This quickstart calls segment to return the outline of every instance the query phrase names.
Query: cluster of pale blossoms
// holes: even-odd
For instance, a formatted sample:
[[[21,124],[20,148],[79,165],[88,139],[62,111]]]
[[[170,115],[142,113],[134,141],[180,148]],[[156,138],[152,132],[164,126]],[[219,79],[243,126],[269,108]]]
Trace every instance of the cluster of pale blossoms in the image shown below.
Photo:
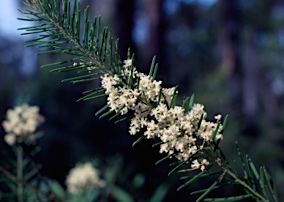
[[[105,186],[105,181],[101,180],[99,177],[99,171],[93,167],[91,163],[86,163],[84,164],[78,164],[72,169],[70,171],[67,177],[66,182],[68,192],[75,194],[79,194],[83,192],[90,191],[92,191],[98,188],[101,188]]]
[[[129,132],[132,136],[139,132],[143,132],[146,139],[157,138],[161,139],[160,149],[160,153],[164,152],[175,157],[180,161],[188,161],[192,155],[196,154],[200,150],[202,150],[206,142],[216,141],[223,138],[221,133],[222,129],[222,125],[220,124],[218,129],[216,129],[221,118],[221,115],[215,116],[217,123],[210,122],[205,120],[207,114],[204,110],[204,106],[200,104],[193,104],[191,108],[188,112],[181,106],[177,106],[169,107],[173,98],[175,88],[161,88],[161,81],[156,81],[149,76],[139,72],[132,65],[132,60],[125,60],[121,76],[105,74],[102,78],[102,86],[106,91],[104,92],[108,95],[107,102],[111,110],[122,115],[126,114],[129,110],[134,112],[134,116],[131,120]],[[203,158],[197,167],[198,160],[192,161],[192,169],[200,168],[204,170],[205,166],[208,165],[207,160]],[[128,83],[130,78],[133,83],[133,88],[123,84]],[[213,139],[214,130],[218,131]]]
[[[22,104],[24,105],[17,106],[13,109],[10,109],[7,111],[6,120],[4,120],[2,124],[4,129],[7,133],[4,138],[6,142],[10,145],[14,145],[17,140],[19,141],[32,140],[35,138],[35,132],[40,123],[44,122],[44,117],[39,114],[39,107],[37,106],[30,106],[26,104]]]

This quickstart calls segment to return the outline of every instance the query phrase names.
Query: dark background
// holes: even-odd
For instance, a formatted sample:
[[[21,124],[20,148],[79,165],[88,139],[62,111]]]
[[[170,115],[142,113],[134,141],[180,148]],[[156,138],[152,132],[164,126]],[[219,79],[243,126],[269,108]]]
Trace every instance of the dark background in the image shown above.
[[[229,114],[229,122],[221,145],[228,157],[232,159],[237,158],[233,142],[238,141],[243,152],[249,154],[257,166],[265,165],[271,174],[278,189],[280,200],[284,200],[284,194],[281,190],[284,185],[284,134],[284,11],[284,1],[275,0],[153,0],[81,0],[82,8],[90,4],[90,16],[101,15],[103,26],[109,26],[120,41],[120,52],[125,59],[128,46],[136,56],[135,64],[140,71],[148,72],[152,57],[156,54],[159,65],[158,78],[163,80],[163,85],[167,87],[179,85],[180,100],[185,96],[195,94],[195,101],[205,105],[209,120],[219,113],[224,115]],[[14,106],[21,101],[26,101],[33,105],[39,105],[41,113],[47,120],[40,129],[46,134],[39,142],[42,148],[37,157],[38,162],[43,165],[42,172],[50,178],[59,180],[64,185],[66,175],[76,162],[88,159],[100,159],[102,174],[104,166],[110,165],[117,159],[123,159],[114,165],[121,167],[118,176],[126,176],[124,180],[116,181],[137,199],[146,199],[154,193],[158,185],[163,183],[169,185],[165,201],[182,201],[191,199],[189,193],[199,187],[198,183],[177,193],[176,189],[181,183],[177,174],[167,178],[167,173],[170,169],[167,162],[155,167],[154,163],[162,157],[155,148],[151,148],[152,142],[143,142],[132,149],[132,144],[138,137],[129,136],[126,122],[115,125],[106,118],[100,120],[93,114],[104,105],[104,99],[85,102],[76,102],[83,91],[91,88],[96,83],[75,85],[60,82],[70,74],[61,73],[49,73],[50,69],[39,69],[40,65],[61,60],[59,55],[34,56],[37,50],[32,48],[24,48],[24,41],[29,37],[21,35],[16,29],[29,24],[14,20],[20,16],[16,9],[22,7],[21,1],[12,0],[9,4],[1,6],[0,31],[0,119],[5,119],[6,110]],[[144,186],[138,190],[131,189],[130,182],[135,173],[141,173],[146,179]],[[5,133],[1,128],[1,137]],[[228,193],[234,192],[229,188]]]

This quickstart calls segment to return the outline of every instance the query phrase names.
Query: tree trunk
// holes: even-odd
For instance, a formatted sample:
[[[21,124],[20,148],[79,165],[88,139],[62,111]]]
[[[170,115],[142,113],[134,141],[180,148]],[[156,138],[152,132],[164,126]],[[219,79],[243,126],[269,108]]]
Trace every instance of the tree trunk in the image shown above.
[[[127,55],[128,48],[132,49],[131,50],[131,53],[135,53],[135,47],[132,38],[132,31],[134,22],[133,18],[134,10],[135,0],[118,0],[116,1],[115,10],[116,8],[115,14],[116,28],[115,26],[116,32],[115,36],[116,35],[119,39],[119,50],[121,57],[122,60],[126,59]]]
[[[221,0],[221,32],[219,40],[222,50],[222,65],[229,74],[229,89],[231,93],[231,103],[234,108],[242,109],[242,88],[241,90],[242,85],[243,73],[240,62],[240,54],[238,50],[239,41],[240,35],[239,31],[241,26],[240,23],[240,11],[238,10],[237,1],[235,0]]]
[[[147,16],[149,24],[149,35],[148,40],[146,44],[146,48],[147,52],[146,57],[147,64],[149,67],[152,61],[154,55],[155,57],[156,55],[156,62],[159,63],[159,77],[161,77],[165,80],[167,78],[168,68],[166,64],[164,56],[164,50],[165,46],[164,39],[164,32],[165,28],[164,17],[162,9],[163,4],[164,0],[157,0],[153,1],[151,0],[147,0],[146,8]]]

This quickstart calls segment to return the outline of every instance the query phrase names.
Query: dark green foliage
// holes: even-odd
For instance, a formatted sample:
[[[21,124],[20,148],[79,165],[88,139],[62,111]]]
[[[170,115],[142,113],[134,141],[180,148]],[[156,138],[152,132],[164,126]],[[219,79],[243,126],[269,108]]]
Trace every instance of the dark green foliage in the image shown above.
[[[38,172],[39,166],[34,163],[33,159],[35,155],[39,152],[39,148],[32,148],[26,145],[25,145],[22,150],[21,146],[13,147],[9,148],[5,146],[5,147],[1,152],[1,157],[2,161],[0,167],[0,201],[17,201],[17,188],[20,183],[23,187],[23,197],[25,201],[44,200],[48,198],[48,193],[43,190],[47,189],[38,176]],[[23,151],[22,156],[22,163],[20,167],[17,162],[18,155],[18,151],[19,147],[21,151]],[[17,173],[20,168],[23,172],[23,176],[20,181],[17,177]]]
[[[72,9],[69,0],[57,1],[37,1],[33,3],[26,1],[26,4],[31,8],[36,10],[26,10],[21,12],[28,16],[25,18],[19,18],[19,20],[24,20],[42,22],[41,24],[29,27],[21,28],[18,30],[26,30],[22,35],[31,34],[37,34],[37,38],[32,40],[28,40],[26,46],[35,46],[43,50],[37,54],[54,54],[63,53],[71,56],[66,60],[45,65],[42,67],[52,67],[52,72],[77,71],[81,75],[79,76],[63,80],[63,83],[67,81],[74,84],[84,82],[89,82],[100,79],[100,75],[107,73],[111,74],[114,73],[120,74],[121,64],[120,58],[118,52],[116,51],[119,45],[117,40],[116,43],[116,47],[114,47],[113,40],[111,36],[110,30],[106,27],[101,30],[100,17],[95,17],[92,23],[89,21],[88,16],[89,8],[87,7],[84,11],[84,19],[81,19],[81,14],[80,5],[76,0]],[[79,100],[86,100],[98,98],[104,96],[104,94],[94,95],[102,91],[99,88],[94,90],[96,92],[85,92],[86,95]]]

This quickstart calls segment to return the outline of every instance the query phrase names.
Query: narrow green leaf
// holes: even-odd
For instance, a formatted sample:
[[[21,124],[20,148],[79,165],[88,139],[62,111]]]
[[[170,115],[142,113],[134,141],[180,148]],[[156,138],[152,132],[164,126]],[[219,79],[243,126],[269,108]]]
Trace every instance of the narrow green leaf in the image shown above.
[[[62,51],[59,49],[53,49],[51,50],[38,52],[37,55],[40,55],[54,53],[58,53]]]
[[[155,80],[158,69],[158,64],[156,64],[154,68],[154,71],[152,77],[152,81]]]
[[[27,43],[39,41],[48,37],[49,36],[40,36],[40,37],[33,39],[25,41],[25,43]],[[42,42],[42,43],[46,43],[44,42],[46,41]]]
[[[70,60],[68,60],[52,63],[46,64],[41,66],[42,68],[47,67],[59,65],[67,63],[69,63],[76,60],[76,59],[80,59],[81,57],[77,58],[74,58]],[[72,67],[74,67],[73,65]]]
[[[37,18],[17,18],[18,20],[27,21],[41,21]]]
[[[215,138],[218,132],[220,126],[220,122],[218,122],[217,126],[213,133],[212,138],[212,140],[215,140]]]
[[[268,193],[265,185],[265,181],[264,174],[265,176],[262,165],[260,168],[260,174],[259,183],[261,188],[264,195],[268,200],[269,196],[269,193]]]
[[[103,112],[104,111],[109,108],[110,105],[108,104],[106,105],[95,113],[96,116]]]
[[[74,65],[70,66],[63,67],[57,68],[55,68],[49,71],[52,72],[63,72],[76,70],[85,68],[79,65],[77,66],[72,66]]]
[[[26,32],[20,34],[23,35],[27,35],[32,34],[36,34],[41,33],[46,31],[44,30],[40,30],[42,31],[38,31]]]
[[[122,202],[134,202],[134,200],[130,194],[130,193],[123,189],[123,188],[116,186],[115,186],[112,191],[112,194],[115,200],[115,201]]]
[[[250,194],[246,194],[248,195],[235,196],[231,197],[217,198],[208,198],[204,199],[204,201],[219,202],[229,202],[238,201],[248,198],[252,197],[252,195]]]
[[[79,8],[80,6],[78,1],[78,7],[76,11],[76,30],[75,28],[76,32],[75,37],[77,41],[80,41],[80,34],[81,24],[80,26],[81,22],[81,12]]]
[[[200,172],[200,173],[196,175],[189,180],[185,183],[179,187],[178,187],[177,191],[178,191],[187,186],[199,178],[202,177],[203,173],[204,175],[204,172]]]
[[[216,185],[217,185],[218,181],[215,181],[203,194],[195,201],[197,202],[201,201],[206,195],[212,191],[212,188],[213,190]]]
[[[114,112],[111,110],[103,114],[98,118],[101,119],[111,114],[112,113]]]
[[[167,193],[168,193],[169,187],[167,185],[163,184],[162,184],[160,185],[159,185],[157,189],[154,192],[154,193],[149,201],[150,202],[160,202],[164,201],[164,199]]]
[[[185,163],[188,161],[184,161],[180,163],[168,173],[168,177],[170,175],[174,172]]]
[[[163,142],[159,142],[154,144],[153,143],[152,148],[160,145],[164,143]]]
[[[67,20],[67,25],[70,25],[71,23],[71,18],[72,20],[71,13],[71,3],[72,2],[68,1],[67,8],[67,17],[66,22]],[[72,36],[73,34],[71,30]]]
[[[120,77],[121,73],[121,64],[120,57],[118,52],[119,48],[119,39],[116,39],[115,43],[116,47],[115,56],[115,62],[116,72]]]
[[[198,127],[198,131],[200,127],[203,119],[204,114],[201,114],[198,124],[198,125],[197,129]]]
[[[125,117],[118,120],[113,123],[116,124],[120,122],[128,120],[134,117],[134,115],[130,115],[130,116]]]
[[[92,77],[94,78],[84,79],[77,80],[70,82],[73,84],[75,84],[85,82],[96,80],[99,80],[101,78],[99,77]]]
[[[105,26],[103,29],[102,39],[101,44],[99,50],[100,50],[99,53],[99,57],[98,55],[99,60],[101,63],[102,64],[103,62],[103,58],[102,60],[104,47],[105,46],[105,42],[107,39],[106,40],[107,36],[107,30],[108,30]]]
[[[248,180],[246,179],[248,179],[248,175],[246,169],[246,165],[244,161],[243,156],[237,142],[235,142],[236,147],[238,156],[239,156],[242,166],[242,169],[244,173],[244,179]]]
[[[19,28],[16,30],[24,30],[35,29],[44,27],[48,24],[44,23],[43,24],[32,26]]]
[[[113,116],[108,120],[111,120],[115,118],[120,115],[120,113],[125,107],[125,105],[124,105],[120,107],[114,116]]]
[[[189,109],[190,111],[192,107],[194,102],[194,94],[193,93],[191,97],[190,98],[189,105]]]
[[[255,176],[258,181],[259,177],[259,174],[252,161],[249,157],[247,158],[248,160],[249,165]]]
[[[265,176],[267,183],[268,187],[272,194],[272,196],[275,202],[278,202],[278,198],[276,190],[274,186],[273,187],[273,182],[269,173],[267,172],[265,167],[263,167],[264,176]]]
[[[174,90],[174,91],[171,102],[169,107],[172,108],[174,108],[176,103],[177,91],[178,86],[176,86]]]
[[[112,71],[114,71],[113,67],[113,63],[112,65],[113,61],[112,62],[113,58],[113,54],[112,56],[113,52],[113,40],[112,36],[109,40],[109,53],[110,51],[109,58],[109,69]]]
[[[228,115],[226,115],[224,121],[223,120],[223,125],[222,129],[224,132],[224,130],[227,125],[228,119]]]
[[[74,81],[75,79],[75,81],[79,79],[82,79],[92,77],[98,74],[99,73],[95,73],[91,74],[83,75],[79,76],[70,78],[64,79],[60,82],[67,82]]]
[[[249,164],[249,158],[247,154],[246,157],[246,162],[245,160],[248,176],[248,181],[250,184],[254,189],[256,188],[255,183],[254,176],[252,172],[251,168]]]
[[[38,45],[38,48],[44,48],[55,47],[53,48],[60,46],[58,45],[66,44],[66,42],[58,42],[54,43],[46,43],[42,45]]]
[[[93,97],[95,95],[105,91],[106,90],[102,88],[98,88],[96,91],[92,92],[89,93],[89,94],[82,97],[77,100],[77,102],[84,100],[90,97]]]
[[[95,99],[107,96],[106,94],[100,94],[102,95],[92,96],[84,99],[83,101],[92,100],[90,99]]]
[[[66,197],[64,188],[56,181],[54,180],[48,180],[48,183],[51,190],[54,195],[55,193],[55,196],[61,200],[63,200],[63,202]]]
[[[127,59],[130,59],[131,57],[131,52],[130,48],[128,48],[127,53]]]
[[[172,156],[173,155],[169,155],[165,157],[164,157],[156,162],[155,165],[156,165],[164,161]]]
[[[145,140],[145,136],[143,135],[137,139],[132,145],[132,147],[133,147],[143,140],[144,138]]]
[[[151,67],[150,66],[149,76],[152,77],[153,75],[155,65],[156,57],[155,55],[152,60]]]
[[[185,113],[189,112],[188,111],[188,104],[187,104],[189,101],[189,97],[187,97],[183,99],[182,108],[183,108]]]
[[[31,43],[24,46],[26,47],[31,47],[38,46],[45,43],[46,42],[38,42],[36,43],[32,43],[34,44]]]
[[[232,185],[233,185],[235,184],[231,182],[227,182],[220,185],[216,185],[212,190],[217,189],[219,189],[225,186]],[[200,194],[206,192],[207,190],[208,189],[204,189],[196,191],[189,193],[192,195]],[[216,174],[219,174],[223,172],[221,172],[216,172]]]

